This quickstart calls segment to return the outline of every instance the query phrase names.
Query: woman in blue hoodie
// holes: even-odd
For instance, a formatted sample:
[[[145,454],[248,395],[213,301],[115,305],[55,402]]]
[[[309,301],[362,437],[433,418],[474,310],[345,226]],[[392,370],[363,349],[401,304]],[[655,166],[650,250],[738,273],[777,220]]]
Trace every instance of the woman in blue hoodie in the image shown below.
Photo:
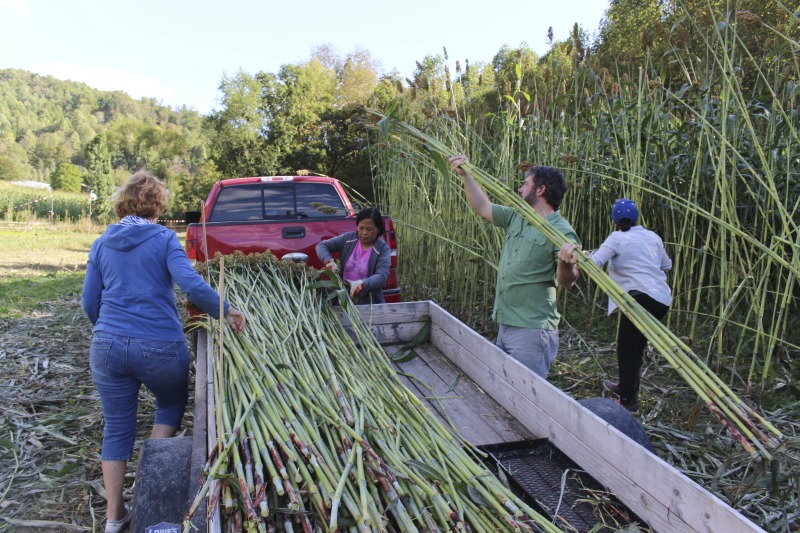
[[[123,503],[123,487],[127,461],[131,458],[135,440],[139,389],[143,383],[155,395],[156,411],[151,438],[173,437],[180,426],[188,398],[190,356],[174,297],[174,284],[178,285],[191,301],[214,318],[219,318],[219,296],[192,267],[174,231],[154,223],[166,208],[167,192],[163,182],[147,172],[140,171],[132,175],[115,195],[115,211],[120,221],[109,226],[102,236],[95,241],[90,250],[82,296],[83,310],[94,326],[90,357],[91,372],[100,396],[105,424],[101,456],[104,483],[107,495],[107,514],[106,533],[116,533],[128,526],[131,510]],[[236,331],[244,331],[245,315],[224,302],[224,319]]]

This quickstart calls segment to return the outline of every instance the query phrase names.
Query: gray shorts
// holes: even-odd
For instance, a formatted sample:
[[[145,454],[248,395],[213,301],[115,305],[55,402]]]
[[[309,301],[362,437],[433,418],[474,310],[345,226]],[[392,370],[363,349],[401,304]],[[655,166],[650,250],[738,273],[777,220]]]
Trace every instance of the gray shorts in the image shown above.
[[[549,369],[557,354],[559,343],[559,335],[558,330],[552,330],[529,328],[523,328],[500,324],[496,344],[501,349],[537,374],[546,379]]]

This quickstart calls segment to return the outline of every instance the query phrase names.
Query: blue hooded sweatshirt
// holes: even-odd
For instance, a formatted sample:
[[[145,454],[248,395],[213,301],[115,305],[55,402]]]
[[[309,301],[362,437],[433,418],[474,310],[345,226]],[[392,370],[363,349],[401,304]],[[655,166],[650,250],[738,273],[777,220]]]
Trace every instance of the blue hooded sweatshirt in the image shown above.
[[[94,326],[94,330],[117,335],[149,340],[186,341],[174,297],[174,285],[177,284],[190,301],[215,318],[219,318],[219,296],[192,267],[174,231],[157,224],[130,225],[112,224],[93,244],[90,250],[82,296],[83,310]],[[223,312],[228,312],[229,305],[226,301]]]

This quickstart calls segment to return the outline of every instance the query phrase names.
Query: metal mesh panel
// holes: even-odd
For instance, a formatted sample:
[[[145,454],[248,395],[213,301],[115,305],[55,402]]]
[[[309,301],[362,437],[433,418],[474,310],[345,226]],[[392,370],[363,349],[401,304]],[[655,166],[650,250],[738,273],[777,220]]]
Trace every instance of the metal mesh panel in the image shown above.
[[[532,507],[552,519],[557,515],[558,519],[553,521],[560,527],[580,531],[611,532],[642,521],[595,480],[545,439],[482,447],[489,455],[488,461],[511,488],[519,491]]]

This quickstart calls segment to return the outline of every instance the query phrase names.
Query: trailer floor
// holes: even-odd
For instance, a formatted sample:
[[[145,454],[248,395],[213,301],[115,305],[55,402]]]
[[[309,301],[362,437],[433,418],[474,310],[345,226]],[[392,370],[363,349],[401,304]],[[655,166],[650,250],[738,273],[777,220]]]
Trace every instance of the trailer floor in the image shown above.
[[[430,342],[412,348],[417,357],[395,365],[401,380],[431,411],[445,426],[458,433],[467,441],[487,453],[486,465],[529,504],[563,528],[583,532],[612,532],[643,522],[593,478],[547,440],[536,437],[451,362]],[[398,346],[384,346],[388,354],[398,351]]]
[[[427,342],[413,348],[416,357],[410,360],[395,364],[399,377],[406,387],[422,401],[444,426],[449,428],[470,443],[476,446],[531,440],[539,437],[534,435],[495,401],[492,397],[479,387],[432,344]],[[384,346],[388,354],[397,351],[398,346]]]

